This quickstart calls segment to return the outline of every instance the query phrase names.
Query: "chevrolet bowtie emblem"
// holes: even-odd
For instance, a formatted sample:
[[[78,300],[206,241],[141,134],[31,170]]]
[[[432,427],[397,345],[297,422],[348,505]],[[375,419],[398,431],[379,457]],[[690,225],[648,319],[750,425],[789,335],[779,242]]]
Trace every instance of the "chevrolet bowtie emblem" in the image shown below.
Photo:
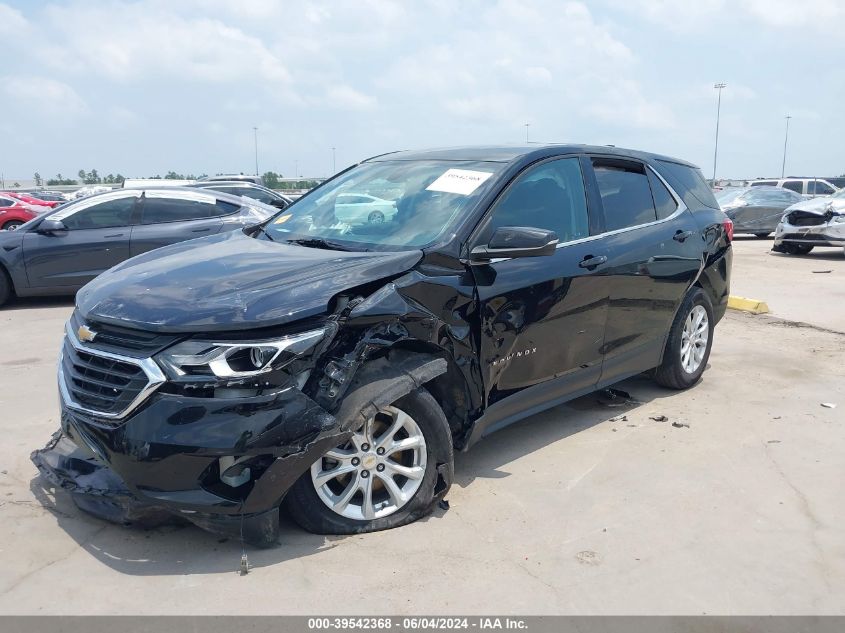
[[[77,333],[78,339],[83,342],[91,342],[96,338],[97,334],[96,332],[92,330],[86,325],[83,325],[78,328]]]

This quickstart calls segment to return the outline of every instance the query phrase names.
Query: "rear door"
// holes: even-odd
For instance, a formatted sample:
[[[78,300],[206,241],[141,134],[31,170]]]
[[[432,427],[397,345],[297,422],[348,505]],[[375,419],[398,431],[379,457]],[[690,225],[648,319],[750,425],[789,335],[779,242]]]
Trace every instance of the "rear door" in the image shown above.
[[[94,197],[62,208],[49,216],[52,219],[61,220],[68,229],[66,233],[50,235],[38,233],[36,228],[27,232],[23,239],[23,250],[28,279],[31,287],[78,288],[109,268],[127,259],[130,253],[129,247],[131,228],[140,191],[122,191],[117,193]]]
[[[133,256],[174,243],[218,233],[223,226],[222,216],[237,212],[240,207],[231,203],[217,200],[214,195],[200,191],[194,192],[178,192],[146,191],[141,203],[140,223],[133,228],[129,253]]]
[[[512,182],[495,203],[482,223],[472,245],[486,244],[496,228],[506,226],[523,226],[554,230],[561,242],[552,256],[493,260],[489,264],[472,265],[480,306],[481,361],[488,407],[482,425],[473,432],[478,436],[505,423],[530,407],[594,388],[600,373],[608,293],[601,262],[605,251],[602,238],[592,238],[581,165],[578,156],[551,159],[528,168]]]
[[[694,282],[702,265],[703,239],[692,214],[655,170],[640,161],[615,157],[591,156],[591,171],[601,198],[605,231],[604,238],[608,261],[602,272],[609,290],[609,306],[603,348],[603,365],[600,384],[608,384],[659,365],[664,343],[676,311],[689,286]]]

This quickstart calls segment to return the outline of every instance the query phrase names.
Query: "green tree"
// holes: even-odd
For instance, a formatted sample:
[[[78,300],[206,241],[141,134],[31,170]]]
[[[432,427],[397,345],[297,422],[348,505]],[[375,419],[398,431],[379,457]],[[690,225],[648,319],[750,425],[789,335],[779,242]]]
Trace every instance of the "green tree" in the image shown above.
[[[47,186],[68,185],[77,185],[78,181],[76,180],[64,178],[61,174],[57,174],[54,178],[47,180]]]
[[[21,186],[19,182],[14,182],[13,184],[13,188],[20,188]]]
[[[42,178],[41,176],[37,171],[34,175],[34,179],[36,187],[40,188],[42,185]]]
[[[281,175],[276,173],[272,171],[268,171],[263,174],[262,178],[266,187],[273,189],[279,188]]]
[[[78,177],[80,181],[85,182],[86,180],[87,175],[84,169],[80,169],[77,174]]]

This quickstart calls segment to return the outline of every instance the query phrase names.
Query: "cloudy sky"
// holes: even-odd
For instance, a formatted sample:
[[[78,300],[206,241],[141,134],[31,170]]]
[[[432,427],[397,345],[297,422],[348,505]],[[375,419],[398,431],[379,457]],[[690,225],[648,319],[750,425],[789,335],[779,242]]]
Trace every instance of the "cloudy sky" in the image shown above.
[[[845,8],[843,0],[608,0],[585,2],[554,0],[277,1],[273,0],[144,0],[124,2],[0,0],[0,171],[8,178],[75,174],[81,168],[139,176],[168,172],[254,172],[253,127],[258,127],[260,171],[274,170],[288,176],[330,174],[334,145],[338,169],[370,155],[409,147],[524,142],[527,122],[530,141],[612,144],[665,153],[693,160],[711,175],[716,104],[713,82],[724,81],[718,176],[727,178],[780,174],[786,113],[791,115],[787,173],[834,176],[845,172]]]

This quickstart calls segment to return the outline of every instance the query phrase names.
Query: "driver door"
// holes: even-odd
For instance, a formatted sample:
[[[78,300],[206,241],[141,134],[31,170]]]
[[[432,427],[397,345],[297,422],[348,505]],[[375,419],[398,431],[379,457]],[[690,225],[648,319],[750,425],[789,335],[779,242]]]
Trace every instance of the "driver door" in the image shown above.
[[[580,161],[578,157],[565,157],[546,161],[529,168],[514,180],[496,202],[483,223],[480,234],[474,245],[486,244],[495,229],[504,226],[526,226],[556,231],[560,242],[552,256],[491,260],[489,264],[473,265],[480,308],[481,365],[488,407],[476,436],[485,434],[517,418],[522,411],[594,389],[601,372],[602,352],[608,308],[609,288],[602,269],[606,257],[603,237],[590,235],[590,222]]]
[[[104,271],[128,259],[131,225],[139,192],[125,191],[116,194],[107,194],[69,205],[48,216],[52,219],[61,220],[68,231],[55,234],[39,234],[37,226],[24,235],[22,244],[27,275],[31,287],[48,288],[79,288]]]

